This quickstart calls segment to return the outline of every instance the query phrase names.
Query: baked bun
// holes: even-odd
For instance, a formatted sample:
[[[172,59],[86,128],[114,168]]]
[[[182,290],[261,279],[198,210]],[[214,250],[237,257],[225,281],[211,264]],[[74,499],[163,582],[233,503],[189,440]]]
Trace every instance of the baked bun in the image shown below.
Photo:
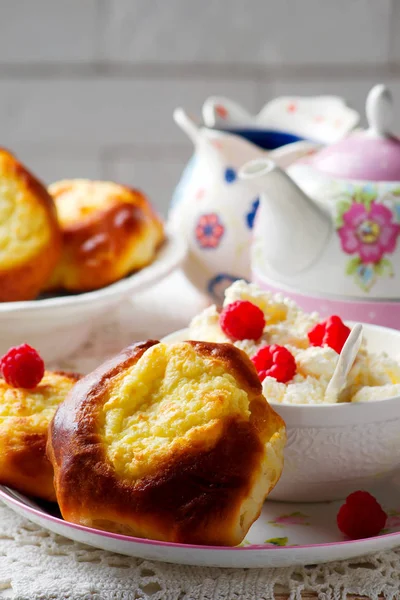
[[[61,251],[61,237],[53,201],[44,186],[36,180],[14,156],[4,149],[0,149],[0,302],[27,300],[34,299],[50,276],[52,271],[59,259]]]
[[[46,447],[48,427],[57,407],[65,398],[79,377],[75,374],[46,371],[42,380],[36,388],[30,390],[12,387],[0,378],[0,483],[14,488],[22,493],[47,500],[55,500],[55,493],[53,485],[53,470],[51,464],[46,456]]]
[[[49,191],[55,201],[58,217],[63,234],[64,247],[63,256],[46,289],[62,288],[74,292],[88,291],[101,288],[122,278],[131,272],[144,267],[152,261],[158,248],[164,239],[163,225],[146,198],[141,192],[111,182],[76,179],[60,181],[49,186]]]
[[[48,455],[54,467],[57,498],[64,519],[87,526],[139,537],[193,544],[236,545],[240,542],[260,512],[264,499],[277,482],[283,468],[283,449],[286,437],[284,424],[262,395],[261,383],[251,362],[243,352],[231,345],[189,341],[175,344],[147,341],[131,346],[79,382],[58,409],[50,427]]]

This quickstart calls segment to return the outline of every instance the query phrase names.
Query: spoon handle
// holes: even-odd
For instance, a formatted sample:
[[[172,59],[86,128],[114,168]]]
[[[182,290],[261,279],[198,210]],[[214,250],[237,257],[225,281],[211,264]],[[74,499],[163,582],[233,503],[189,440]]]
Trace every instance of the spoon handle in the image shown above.
[[[345,343],[339,356],[335,370],[325,392],[330,395],[338,395],[346,385],[348,375],[353,365],[361,345],[362,339],[362,324],[356,324],[351,331]]]

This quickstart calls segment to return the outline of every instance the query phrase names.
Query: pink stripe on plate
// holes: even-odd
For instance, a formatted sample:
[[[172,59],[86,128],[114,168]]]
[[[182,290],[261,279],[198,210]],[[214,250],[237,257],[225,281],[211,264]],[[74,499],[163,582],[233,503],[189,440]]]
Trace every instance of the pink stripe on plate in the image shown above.
[[[38,508],[33,508],[34,505],[27,499],[25,502],[25,497],[4,486],[0,486],[0,496],[6,499],[10,502],[21,507],[26,511],[31,513],[43,519],[98,536],[102,536],[121,541],[154,546],[181,548],[197,550],[252,551],[250,550],[277,551],[292,548],[300,549],[321,548],[354,544],[380,539],[388,539],[398,536],[400,545],[400,532],[389,533],[371,538],[365,538],[358,540],[346,540],[338,542],[332,542],[320,544],[314,544],[291,546],[276,546],[272,547],[263,545],[251,545],[243,547],[218,546],[198,545],[175,543],[146,539],[103,531],[68,522],[44,512]]]

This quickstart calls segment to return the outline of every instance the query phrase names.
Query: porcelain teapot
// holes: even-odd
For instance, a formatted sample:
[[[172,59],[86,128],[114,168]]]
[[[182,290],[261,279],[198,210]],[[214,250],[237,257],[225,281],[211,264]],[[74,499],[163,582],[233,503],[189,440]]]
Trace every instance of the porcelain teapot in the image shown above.
[[[389,90],[382,84],[370,90],[365,108],[370,127],[365,131],[355,132],[339,142],[321,149],[316,145],[314,151],[301,158],[295,144],[277,151],[279,160],[287,165],[294,156],[296,160],[284,171],[269,160],[252,161],[242,168],[239,176],[252,185],[255,193],[263,196],[255,227],[252,254],[253,278],[271,289],[278,289],[296,297],[302,306],[307,299],[307,309],[319,309],[329,301],[348,302],[356,309],[360,301],[374,301],[363,305],[368,312],[364,320],[373,321],[377,301],[389,301],[400,300],[400,140],[391,134],[392,99]]]
[[[175,111],[174,120],[194,144],[194,156],[187,166],[175,191],[169,215],[169,225],[175,231],[185,236],[189,247],[188,255],[183,267],[186,274],[195,286],[218,302],[223,299],[223,290],[237,278],[249,280],[251,276],[250,261],[250,248],[254,219],[259,203],[258,194],[248,182],[237,178],[238,169],[248,160],[268,157],[267,147],[275,147],[278,142],[276,136],[295,129],[311,127],[312,115],[331,115],[330,123],[323,130],[322,136],[342,135],[358,121],[358,115],[346,106],[342,99],[335,97],[313,98],[289,98],[276,99],[263,108],[263,118],[252,116],[230,100],[211,98],[203,105],[203,117],[208,124],[219,125],[213,118],[225,111],[225,130],[200,126],[181,109]],[[315,149],[314,143],[303,141],[290,150],[290,162],[297,153],[300,157]],[[276,162],[284,166],[288,160],[287,154],[275,155]],[[339,117],[343,120],[339,129],[335,122]],[[294,118],[293,106],[299,114]],[[322,124],[318,122],[316,128],[322,128]],[[271,130],[275,118],[275,130]],[[288,136],[293,140],[300,137]]]

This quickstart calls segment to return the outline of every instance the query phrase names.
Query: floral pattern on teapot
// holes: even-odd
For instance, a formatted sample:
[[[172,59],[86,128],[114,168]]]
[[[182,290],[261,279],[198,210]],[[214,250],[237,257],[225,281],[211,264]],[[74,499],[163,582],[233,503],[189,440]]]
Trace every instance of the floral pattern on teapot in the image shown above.
[[[400,234],[400,188],[382,191],[381,186],[370,184],[364,185],[349,185],[345,193],[337,201],[335,219],[335,225],[343,252],[351,256],[346,265],[346,274],[352,277],[359,287],[367,292],[371,289],[376,282],[378,277],[393,277],[395,273],[393,264],[390,257],[396,249],[398,238]]]

